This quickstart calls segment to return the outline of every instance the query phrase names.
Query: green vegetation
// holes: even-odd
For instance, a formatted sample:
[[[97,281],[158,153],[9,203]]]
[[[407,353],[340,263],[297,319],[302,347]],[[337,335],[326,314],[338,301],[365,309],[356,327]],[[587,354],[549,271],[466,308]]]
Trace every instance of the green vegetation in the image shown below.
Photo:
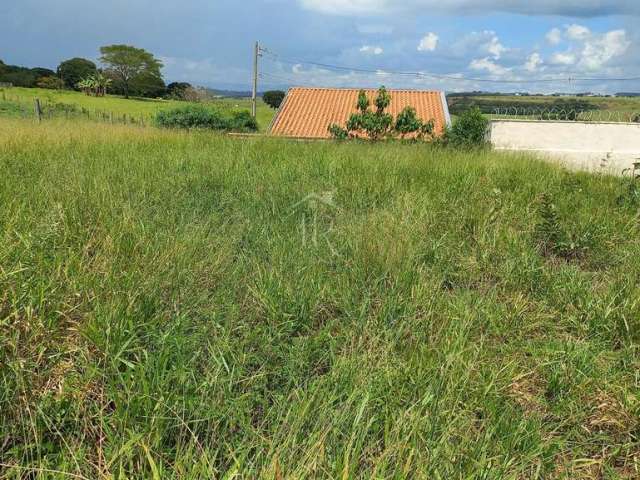
[[[0,476],[7,479],[238,478],[630,479],[639,477],[640,370],[640,232],[638,195],[631,196],[630,179],[571,173],[524,156],[445,150],[420,144],[302,143],[264,139],[238,140],[219,135],[52,120],[36,126],[33,121],[0,119]],[[585,238],[577,255],[567,254],[565,239]]]
[[[6,64],[0,60],[0,83],[8,83],[20,87],[35,87],[38,81],[44,77],[55,77],[55,72],[45,68],[28,68]]]
[[[452,94],[447,97],[451,115],[458,115],[477,106],[485,115],[492,115],[497,113],[517,116],[542,117],[534,112],[547,112],[548,118],[553,119],[553,112],[565,112],[566,118],[577,120],[584,118],[607,121],[613,115],[619,115],[620,120],[634,113],[640,113],[640,98],[626,97],[588,97],[584,96],[576,97],[523,96],[495,95],[460,95]],[[572,113],[582,113],[571,118]]]
[[[61,62],[57,69],[57,76],[63,81],[66,88],[71,89],[76,89],[79,82],[98,73],[95,63],[85,58],[74,58]]]
[[[171,82],[167,87],[167,97],[178,100],[184,100],[185,95],[186,91],[193,88],[192,84],[185,82]]]
[[[124,97],[128,99],[131,94],[143,96],[162,96],[165,92],[165,86],[161,74],[162,62],[158,60],[150,53],[143,49],[127,45],[108,45],[100,48],[100,62],[106,67],[105,71],[114,81],[114,87],[123,93]]]
[[[156,121],[158,126],[166,128],[199,129],[205,129],[236,132],[253,132],[257,131],[258,127],[256,120],[252,117],[249,111],[237,111],[230,114],[202,105],[187,105],[172,110],[162,111],[157,114]]]
[[[433,119],[425,122],[417,117],[415,109],[411,107],[404,108],[398,115],[397,119],[394,120],[393,116],[385,111],[391,103],[391,96],[383,85],[378,91],[374,101],[375,111],[370,110],[370,102],[364,90],[360,90],[356,106],[357,113],[352,114],[346,122],[346,129],[336,123],[328,125],[328,131],[334,139],[343,140],[350,138],[366,138],[374,141],[391,138],[404,137],[412,134],[420,138],[425,136],[432,137],[434,129]]]
[[[279,108],[286,95],[285,91],[278,90],[273,91],[267,91],[263,93],[262,98],[265,103],[271,107],[275,109]]]
[[[85,117],[101,121],[113,118],[119,119],[126,115],[128,119],[150,123],[154,120],[158,112],[184,106],[184,102],[173,100],[132,98],[128,100],[118,96],[108,95],[102,97],[86,96],[79,92],[69,91],[58,91],[33,88],[0,88],[0,113],[7,108],[7,104],[18,105],[25,116],[33,115],[33,103],[35,98],[39,98],[42,102],[45,110],[57,105],[63,105],[81,112]],[[230,115],[234,112],[250,110],[250,99],[223,98],[206,101],[201,103],[226,112]],[[257,118],[260,131],[266,131],[275,112],[260,100],[258,100]]]
[[[446,130],[443,140],[445,144],[458,148],[471,148],[487,146],[488,142],[487,138],[490,122],[488,118],[484,116],[478,108],[473,108],[464,112],[455,118],[451,127]]]

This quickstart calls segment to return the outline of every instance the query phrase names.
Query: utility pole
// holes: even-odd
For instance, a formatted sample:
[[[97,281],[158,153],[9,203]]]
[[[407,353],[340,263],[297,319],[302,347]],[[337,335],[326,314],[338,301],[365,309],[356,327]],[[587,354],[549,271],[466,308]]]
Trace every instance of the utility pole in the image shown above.
[[[258,77],[258,59],[260,52],[259,42],[255,42],[254,54],[253,77],[252,104],[252,116],[256,119],[257,111],[257,99]]]

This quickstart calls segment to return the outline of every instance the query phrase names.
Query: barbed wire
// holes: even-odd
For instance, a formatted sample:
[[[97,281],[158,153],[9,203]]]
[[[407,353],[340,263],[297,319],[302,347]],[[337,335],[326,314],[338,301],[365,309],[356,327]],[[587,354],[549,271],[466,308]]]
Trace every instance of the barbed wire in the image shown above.
[[[542,108],[536,107],[499,107],[494,109],[491,116],[496,119],[511,119],[534,120],[588,122],[632,123],[640,123],[640,111],[636,112],[608,110],[586,109]]]

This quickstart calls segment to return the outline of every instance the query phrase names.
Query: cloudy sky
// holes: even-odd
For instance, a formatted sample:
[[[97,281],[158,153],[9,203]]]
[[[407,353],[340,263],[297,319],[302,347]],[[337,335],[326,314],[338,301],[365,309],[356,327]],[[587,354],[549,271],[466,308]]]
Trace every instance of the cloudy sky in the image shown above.
[[[261,89],[293,85],[372,86],[383,84],[394,87],[444,89],[448,91],[483,90],[548,92],[553,91],[640,91],[640,80],[624,82],[609,79],[640,77],[640,0],[224,0],[106,0],[89,4],[79,0],[3,0],[0,5],[0,58],[6,63],[55,68],[61,60],[76,56],[96,59],[99,46],[112,43],[127,43],[148,49],[164,61],[167,81],[187,81],[206,86],[247,90],[250,86],[252,42],[259,40],[266,50],[261,59]],[[420,75],[399,75],[394,72],[416,72]],[[350,67],[337,70],[328,66]]]

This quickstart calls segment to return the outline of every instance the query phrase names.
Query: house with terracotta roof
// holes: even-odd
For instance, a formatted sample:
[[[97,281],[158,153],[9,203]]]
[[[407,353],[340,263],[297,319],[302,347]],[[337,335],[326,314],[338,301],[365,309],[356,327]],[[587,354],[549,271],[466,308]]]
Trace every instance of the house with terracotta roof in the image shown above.
[[[293,87],[289,90],[270,126],[269,133],[274,136],[305,139],[327,139],[331,137],[327,129],[331,123],[345,126],[350,115],[357,112],[356,106],[360,89],[316,88]],[[386,111],[395,118],[406,107],[414,107],[418,117],[424,121],[433,120],[435,135],[441,134],[450,122],[450,116],[444,92],[434,91],[396,90],[390,89],[391,102]],[[378,90],[364,89],[372,104],[376,96]]]

